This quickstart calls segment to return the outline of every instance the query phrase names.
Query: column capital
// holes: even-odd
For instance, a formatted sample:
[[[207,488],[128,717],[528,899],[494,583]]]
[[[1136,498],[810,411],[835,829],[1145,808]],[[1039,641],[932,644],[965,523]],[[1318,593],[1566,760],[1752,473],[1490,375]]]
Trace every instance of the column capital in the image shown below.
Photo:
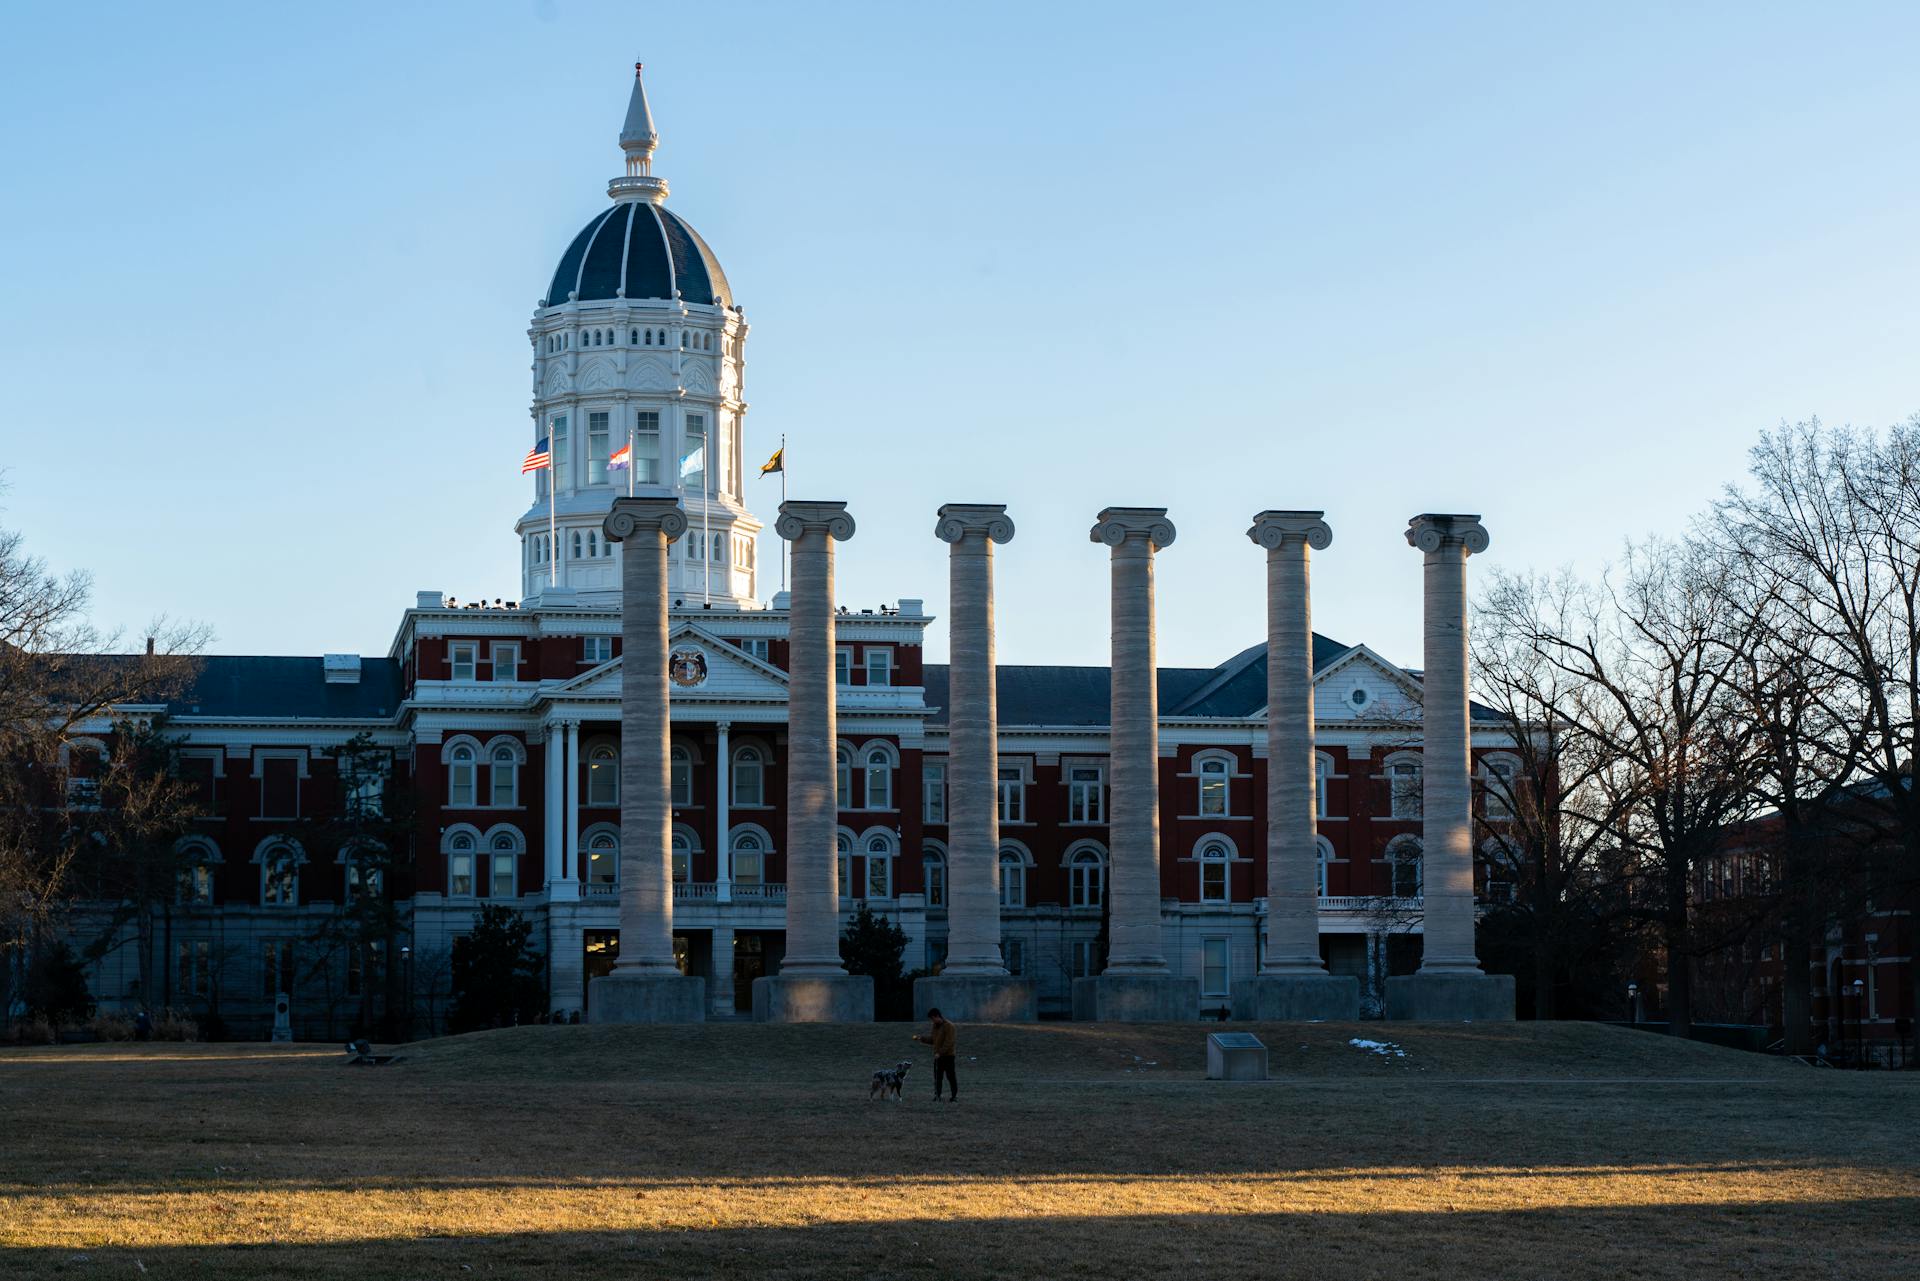
[[[1255,515],[1247,534],[1251,541],[1268,550],[1278,550],[1290,542],[1300,542],[1314,550],[1325,550],[1332,541],[1332,529],[1322,518],[1325,512],[1316,510],[1266,510]]]
[[[944,504],[938,509],[935,536],[942,541],[957,545],[971,535],[979,535],[995,543],[1008,543],[1014,535],[1015,529],[1004,504]]]
[[[1477,514],[1424,513],[1411,518],[1405,536],[1408,544],[1425,553],[1432,554],[1450,546],[1461,546],[1468,555],[1485,552],[1490,544],[1490,537]]]
[[[1171,545],[1175,538],[1175,528],[1166,516],[1167,508],[1110,507],[1102,510],[1090,532],[1090,541],[1117,548],[1131,540],[1146,540],[1157,551]]]
[[[620,542],[646,531],[659,529],[670,544],[687,530],[689,522],[679,498],[635,497],[617,497],[603,523],[603,531],[609,540]]]
[[[855,533],[855,522],[847,510],[845,501],[816,501],[788,500],[780,505],[774,531],[783,539],[794,542],[808,532],[823,532],[835,541],[847,541]]]

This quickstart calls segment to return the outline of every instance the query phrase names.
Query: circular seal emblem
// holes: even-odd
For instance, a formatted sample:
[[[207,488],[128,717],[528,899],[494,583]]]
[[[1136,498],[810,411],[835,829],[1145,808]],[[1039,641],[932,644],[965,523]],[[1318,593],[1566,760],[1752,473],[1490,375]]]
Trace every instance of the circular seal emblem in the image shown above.
[[[707,659],[703,651],[697,648],[687,647],[674,650],[670,653],[668,665],[670,679],[676,684],[685,687],[693,687],[704,683],[708,675]]]

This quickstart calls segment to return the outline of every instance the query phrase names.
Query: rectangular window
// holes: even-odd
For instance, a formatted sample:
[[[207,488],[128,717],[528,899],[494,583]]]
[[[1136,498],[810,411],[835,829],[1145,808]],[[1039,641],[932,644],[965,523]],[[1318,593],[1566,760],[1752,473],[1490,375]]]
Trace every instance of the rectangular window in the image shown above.
[[[179,942],[175,972],[176,993],[181,996],[209,996],[211,988],[211,943],[205,939]]]
[[[867,686],[886,687],[891,685],[891,650],[883,648],[871,647],[864,652],[864,662]]]
[[[737,641],[739,648],[748,655],[762,662],[770,662],[770,641],[765,638],[754,638]]]
[[[1024,974],[1024,951],[1023,940],[1003,937],[1002,944],[1003,961],[1009,974],[1017,976]]]
[[[449,646],[449,659],[452,681],[472,681],[476,678],[478,645],[474,642],[452,642]]]
[[[923,871],[925,886],[925,900],[927,908],[940,908],[946,906],[946,861],[936,854],[928,857],[923,864]]]
[[[597,665],[610,661],[612,657],[612,638],[608,636],[583,637],[583,661],[589,665]]]
[[[275,756],[259,760],[257,766],[259,772],[261,804],[260,818],[294,818],[299,816],[300,762],[294,759]]]
[[[514,897],[516,856],[512,853],[496,853],[492,856],[492,875],[488,894],[493,897]]]
[[[206,864],[195,864],[181,875],[182,900],[191,905],[210,905],[213,901],[214,880],[212,867]]]
[[[851,686],[851,675],[853,664],[853,650],[849,647],[838,647],[835,652],[835,683],[838,687],[846,688]]]
[[[378,991],[384,971],[384,943],[376,940],[364,945],[348,945],[347,954],[346,995],[350,997],[360,997],[370,986]]]
[[[490,678],[495,682],[511,682],[518,680],[518,668],[519,646],[513,642],[494,642],[490,651],[492,669]]]
[[[1228,883],[1229,867],[1225,860],[1208,859],[1203,861],[1201,867],[1201,897],[1203,902],[1228,902]]]
[[[465,897],[473,895],[473,864],[472,855],[462,853],[451,855],[449,861],[449,895],[457,897]]]
[[[1331,763],[1327,758],[1315,756],[1316,817],[1328,818],[1328,782],[1331,771]]]
[[[660,484],[661,431],[659,410],[638,410],[636,414],[633,447],[635,484]]]
[[[1070,960],[1071,978],[1092,977],[1097,976],[1098,948],[1097,940],[1076,940],[1070,944]]]
[[[872,856],[867,859],[866,868],[866,896],[875,899],[891,898],[891,883],[890,879],[891,859],[886,857]]]
[[[291,992],[295,976],[294,957],[294,944],[290,941],[268,941],[263,944],[263,995],[270,999],[282,992]]]
[[[685,432],[682,440],[679,473],[682,484],[689,490],[704,493],[706,486],[707,452],[706,445],[706,418],[704,414],[688,413],[685,417]]]
[[[942,761],[923,761],[923,822],[933,824],[943,824],[947,822],[946,779],[946,763]]]
[[[566,492],[571,489],[568,419],[564,414],[552,419],[550,444],[551,452],[551,475],[553,483],[558,487],[556,492]]]
[[[1418,763],[1400,761],[1393,764],[1390,771],[1391,795],[1391,817],[1398,819],[1417,819],[1423,817],[1422,768]]]
[[[510,808],[517,804],[517,762],[509,751],[497,748],[489,766],[490,780],[490,805],[494,807]]]
[[[588,472],[587,483],[592,485],[603,484],[607,482],[607,465],[609,453],[609,412],[589,412],[589,427],[587,460]]]
[[[1508,820],[1514,816],[1513,803],[1515,792],[1516,771],[1511,761],[1488,761],[1486,768],[1485,801],[1485,814],[1490,819]]]
[[[1104,824],[1104,768],[1096,765],[1074,765],[1068,767],[1069,819],[1070,823]]]
[[[998,771],[998,796],[999,818],[1002,823],[1023,823],[1025,819],[1025,795],[1026,785],[1023,768],[1018,765],[1001,765]]]
[[[1228,940],[1224,938],[1204,938],[1202,942],[1202,980],[1201,987],[1203,996],[1226,996],[1229,992],[1229,963]]]

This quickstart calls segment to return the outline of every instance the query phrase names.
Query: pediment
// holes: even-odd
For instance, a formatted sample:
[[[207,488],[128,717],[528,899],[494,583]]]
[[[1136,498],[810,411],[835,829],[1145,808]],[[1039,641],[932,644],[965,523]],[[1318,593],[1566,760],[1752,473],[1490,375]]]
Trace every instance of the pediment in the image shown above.
[[[1422,698],[1421,684],[1409,673],[1363,645],[1354,646],[1314,674],[1315,720],[1321,722],[1345,720],[1370,722],[1417,719]],[[1263,720],[1267,710],[1263,707],[1255,716]],[[1357,703],[1354,696],[1357,690],[1363,695]]]
[[[670,697],[674,700],[717,701],[786,701],[788,683],[786,673],[747,654],[734,645],[691,623],[680,623],[669,633]],[[620,697],[623,656],[591,669],[551,691],[552,696],[603,699]]]

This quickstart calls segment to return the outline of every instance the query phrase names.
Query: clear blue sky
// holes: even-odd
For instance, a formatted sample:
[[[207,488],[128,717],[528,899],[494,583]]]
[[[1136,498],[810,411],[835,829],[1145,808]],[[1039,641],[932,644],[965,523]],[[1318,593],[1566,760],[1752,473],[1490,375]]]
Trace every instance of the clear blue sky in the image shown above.
[[[633,60],[644,58],[673,204],[714,246],[750,316],[748,454],[789,436],[796,496],[848,499],[861,531],[841,552],[842,599],[856,606],[917,594],[944,613],[946,549],[930,533],[941,501],[1007,501],[1021,530],[1000,556],[1004,661],[1104,662],[1107,566],[1086,531],[1105,504],[1167,505],[1180,533],[1159,564],[1162,662],[1208,665],[1261,637],[1263,577],[1246,518],[1261,507],[1325,507],[1336,542],[1315,561],[1319,629],[1418,663],[1419,557],[1400,540],[1407,515],[1430,509],[1484,512],[1494,546],[1475,566],[1599,566],[1631,534],[1675,530],[1739,470],[1756,431],[1787,418],[1886,424],[1919,410],[1920,10],[1911,5],[1062,5],[590,4],[494,5],[43,5],[11,9],[0,54],[0,425],[7,484],[0,515],[56,566],[94,572],[101,620],[134,628],[158,611],[211,623],[219,653],[383,652],[414,590],[514,596],[529,386],[526,322],[569,236],[603,205]],[[778,482],[749,489],[770,523]]]

